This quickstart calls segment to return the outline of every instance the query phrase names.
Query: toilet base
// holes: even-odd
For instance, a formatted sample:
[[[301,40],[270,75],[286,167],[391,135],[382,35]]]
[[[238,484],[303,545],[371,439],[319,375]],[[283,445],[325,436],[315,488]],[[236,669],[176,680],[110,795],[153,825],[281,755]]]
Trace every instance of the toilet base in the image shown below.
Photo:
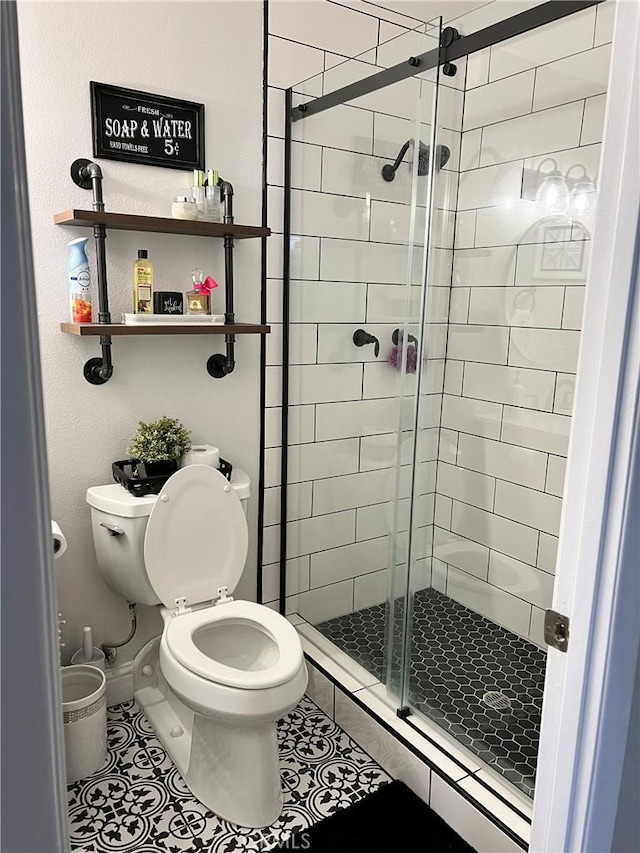
[[[186,780],[188,786],[195,796],[219,816],[241,826],[257,828],[267,826],[276,821],[282,810],[282,795],[279,774],[279,762],[276,723],[270,723],[254,728],[239,728],[196,713],[194,719],[191,754]]]
[[[148,642],[138,653],[134,661],[134,698],[161,741],[170,758],[185,780],[190,760],[194,714],[171,690],[162,674],[159,664],[159,653],[160,637],[156,637]],[[150,674],[142,672],[150,666]]]
[[[134,696],[193,795],[220,817],[240,826],[258,828],[266,826],[276,821],[282,811],[282,803],[276,723],[272,722],[256,727],[238,727],[193,712],[173,693],[162,673],[159,664],[159,638],[154,638],[141,649],[134,662]],[[145,676],[143,670],[149,667],[152,671]]]

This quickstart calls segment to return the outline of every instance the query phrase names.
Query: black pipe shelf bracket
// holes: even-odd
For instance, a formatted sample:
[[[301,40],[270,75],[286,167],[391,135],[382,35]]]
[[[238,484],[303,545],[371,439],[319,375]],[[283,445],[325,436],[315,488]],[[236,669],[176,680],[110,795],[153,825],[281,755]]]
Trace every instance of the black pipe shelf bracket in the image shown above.
[[[102,189],[102,171],[96,163],[85,159],[77,159],[72,163],[70,171],[72,179],[76,185],[83,189],[93,191],[93,210],[97,212],[105,212]],[[104,224],[94,224],[93,229],[96,248],[99,312],[98,319],[100,324],[111,324],[108,299],[108,287],[106,267],[106,229]],[[89,359],[85,364],[83,370],[84,377],[91,385],[104,385],[113,375],[113,367],[111,351],[112,340],[110,335],[100,335],[102,357]]]
[[[269,230],[235,225],[233,211],[233,185],[227,181],[221,181],[220,185],[223,202],[223,223],[214,226],[218,233],[208,234],[201,231],[183,232],[208,236],[224,236],[225,300],[224,326],[233,328],[225,331],[225,353],[216,353],[209,358],[206,365],[208,373],[215,378],[223,378],[235,370],[235,331],[268,332],[268,327],[252,327],[246,324],[235,325],[234,294],[234,234],[239,237],[256,236],[269,236]],[[140,230],[170,231],[175,234],[174,228],[160,228],[155,224],[164,220],[152,220],[147,217],[123,216],[106,213],[102,189],[102,169],[95,163],[86,159],[77,159],[72,163],[70,171],[72,179],[79,188],[93,191],[93,213],[128,221],[118,226],[135,231],[136,219],[141,223]],[[66,214],[55,218],[61,224],[92,224],[96,249],[98,297],[98,322],[95,333],[100,325],[110,326],[110,331],[114,329],[109,308],[106,256],[107,225],[102,222],[70,222]],[[103,385],[113,376],[112,347],[111,332],[100,335],[101,356],[89,359],[84,365],[83,374],[88,383],[95,385]],[[84,218],[89,219],[88,212]]]
[[[234,268],[233,259],[234,241],[232,236],[226,235],[224,239],[225,283],[225,299],[226,303],[225,318],[225,325],[233,325],[235,321],[234,306],[234,278],[233,274]],[[225,334],[226,354],[214,354],[207,360],[207,371],[213,378],[222,378],[234,371],[235,365],[235,334]],[[233,225],[233,187],[228,181],[222,181],[221,190],[224,206],[223,223],[229,225]]]

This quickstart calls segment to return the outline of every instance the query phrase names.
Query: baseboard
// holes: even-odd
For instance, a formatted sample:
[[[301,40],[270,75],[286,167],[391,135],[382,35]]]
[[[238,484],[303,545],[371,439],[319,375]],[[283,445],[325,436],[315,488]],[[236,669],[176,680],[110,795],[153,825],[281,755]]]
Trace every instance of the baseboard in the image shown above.
[[[106,687],[107,705],[108,707],[132,700],[134,695],[133,676],[133,661],[127,661],[106,670],[106,678],[107,682]]]

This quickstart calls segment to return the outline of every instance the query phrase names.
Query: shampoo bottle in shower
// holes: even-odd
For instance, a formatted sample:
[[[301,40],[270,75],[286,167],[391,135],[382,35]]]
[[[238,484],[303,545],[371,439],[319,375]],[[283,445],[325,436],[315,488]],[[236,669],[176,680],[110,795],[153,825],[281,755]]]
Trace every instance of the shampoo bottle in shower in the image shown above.
[[[68,242],[69,250],[67,268],[70,301],[71,321],[75,323],[91,323],[92,317],[91,298],[90,291],[91,279],[88,261],[85,248],[89,238],[78,238]]]
[[[148,254],[147,250],[139,249],[137,258],[133,265],[133,309],[135,313],[153,313],[153,298],[152,294],[153,286],[153,269],[152,265],[148,259]]]

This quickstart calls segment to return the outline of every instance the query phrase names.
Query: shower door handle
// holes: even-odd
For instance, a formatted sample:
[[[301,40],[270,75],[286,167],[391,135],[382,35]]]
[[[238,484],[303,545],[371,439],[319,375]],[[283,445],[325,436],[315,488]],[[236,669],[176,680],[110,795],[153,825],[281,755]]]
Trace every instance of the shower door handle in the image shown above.
[[[374,344],[374,354],[377,359],[379,354],[380,344],[378,339],[363,329],[357,329],[353,335],[353,342],[355,346],[360,347],[370,344]]]

